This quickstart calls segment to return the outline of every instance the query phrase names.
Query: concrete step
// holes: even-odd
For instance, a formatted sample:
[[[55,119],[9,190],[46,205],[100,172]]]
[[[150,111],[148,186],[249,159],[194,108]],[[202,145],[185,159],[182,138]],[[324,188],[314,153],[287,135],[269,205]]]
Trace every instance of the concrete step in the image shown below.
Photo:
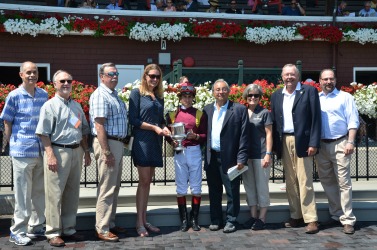
[[[157,226],[179,226],[180,224],[178,210],[176,205],[172,205],[168,206],[148,206],[147,218],[150,223]],[[359,202],[353,202],[353,211],[358,221],[376,221],[377,219],[375,215],[377,212],[377,202],[375,201],[370,202],[366,201]],[[279,223],[289,219],[289,209],[287,203],[274,203],[269,207],[267,217],[267,223]],[[134,228],[136,223],[136,207],[118,207],[117,212],[116,221],[117,225],[127,228]],[[77,224],[76,228],[79,230],[90,230],[94,228],[95,222],[95,208],[87,208],[85,209],[79,209],[77,217]],[[317,202],[317,209],[319,221],[327,221],[329,218],[328,207],[328,203]],[[209,225],[210,223],[209,205],[201,205],[199,220],[200,225]],[[249,209],[246,204],[242,204],[240,212],[237,220],[241,224],[248,220],[250,216]],[[223,214],[226,208],[223,205]],[[223,217],[225,218],[225,213]]]
[[[176,204],[176,188],[174,184],[170,184],[165,186],[156,185],[151,187],[149,202],[149,206],[160,206]],[[377,181],[353,181],[353,201],[366,201],[377,200]],[[118,203],[118,207],[135,207],[135,197],[137,186],[121,187]],[[95,207],[97,195],[97,187],[87,187],[80,190],[80,208],[91,208]],[[270,183],[269,186],[271,203],[283,203],[287,202],[286,191],[280,188],[285,185],[281,183]],[[327,200],[326,196],[320,183],[315,181],[314,185],[314,189],[316,193],[316,200],[319,202],[326,202]],[[205,182],[203,183],[202,190],[202,204],[209,204],[208,187]],[[246,201],[246,193],[243,185],[241,185],[240,190],[241,201]],[[226,200],[225,191],[223,195],[223,200]],[[189,200],[191,197],[187,197]]]
[[[148,220],[152,223],[159,226],[179,226],[179,217],[176,202],[176,198],[175,185],[171,184],[166,186],[158,185],[152,185],[150,194],[148,210]],[[377,180],[371,181],[353,181],[353,200],[354,212],[358,221],[376,221],[377,203]],[[77,220],[77,228],[81,230],[89,230],[93,228],[95,223],[95,209],[97,188],[95,186],[80,188],[80,202]],[[117,212],[117,224],[124,227],[133,228],[136,222],[135,197],[137,186],[125,186],[121,187]],[[285,190],[282,190],[283,183],[269,183],[271,203],[268,214],[267,223],[277,223],[286,220],[289,216],[289,211],[286,194]],[[314,186],[317,204],[319,220],[324,221],[329,218],[327,201],[326,196],[320,183],[315,181]],[[0,214],[13,214],[14,202],[13,192],[2,188],[0,191]],[[202,190],[202,203],[199,220],[201,225],[209,225],[209,209],[208,188],[205,182],[203,183]],[[241,209],[238,220],[241,224],[249,218],[249,209],[246,203],[246,195],[242,184],[240,189],[241,197]],[[226,198],[225,193],[223,196],[223,211],[225,210]],[[187,196],[189,205],[191,197]]]

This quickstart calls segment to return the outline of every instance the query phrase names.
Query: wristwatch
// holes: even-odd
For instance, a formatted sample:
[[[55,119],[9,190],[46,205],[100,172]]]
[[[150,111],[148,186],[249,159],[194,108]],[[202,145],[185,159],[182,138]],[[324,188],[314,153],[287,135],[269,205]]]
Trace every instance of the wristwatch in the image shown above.
[[[109,150],[104,150],[103,153],[105,156],[109,156],[111,153],[111,151]]]

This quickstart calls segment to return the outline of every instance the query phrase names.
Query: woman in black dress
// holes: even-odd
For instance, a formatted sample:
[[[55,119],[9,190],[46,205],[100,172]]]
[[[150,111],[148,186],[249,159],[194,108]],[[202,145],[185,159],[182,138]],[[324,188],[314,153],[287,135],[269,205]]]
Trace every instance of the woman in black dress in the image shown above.
[[[136,204],[137,212],[136,229],[140,237],[149,236],[148,231],[157,233],[161,230],[147,222],[146,217],[146,213],[151,181],[155,171],[155,167],[163,167],[162,154],[162,136],[169,136],[171,131],[165,126],[164,115],[163,87],[162,82],[162,72],[159,66],[155,64],[151,64],[146,66],[143,74],[140,88],[131,90],[129,105],[129,119],[130,123],[133,127],[134,137],[134,141],[132,151],[132,155],[134,163],[138,170],[139,180],[136,196]]]

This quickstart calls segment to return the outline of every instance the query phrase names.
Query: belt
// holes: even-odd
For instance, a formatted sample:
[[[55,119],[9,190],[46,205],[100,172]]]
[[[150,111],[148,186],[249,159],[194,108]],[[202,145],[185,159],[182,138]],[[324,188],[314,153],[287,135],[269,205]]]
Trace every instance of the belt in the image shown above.
[[[63,144],[51,143],[52,145],[63,148],[67,148],[74,149],[79,147],[81,145],[79,144],[65,145]]]
[[[107,139],[114,140],[121,142],[124,142],[125,138],[121,138],[113,136],[107,135]],[[94,135],[94,137],[97,137],[97,135]]]
[[[294,133],[283,133],[283,135],[288,136],[294,136]]]
[[[211,150],[211,154],[220,154],[220,151],[216,151],[212,149]]]
[[[107,139],[119,141],[119,142],[123,142],[124,140],[124,138],[114,137],[116,136],[111,136],[107,135]]]
[[[334,139],[321,139],[322,142],[326,143],[330,143],[335,142],[339,140],[343,139],[347,136],[345,135],[338,138]]]

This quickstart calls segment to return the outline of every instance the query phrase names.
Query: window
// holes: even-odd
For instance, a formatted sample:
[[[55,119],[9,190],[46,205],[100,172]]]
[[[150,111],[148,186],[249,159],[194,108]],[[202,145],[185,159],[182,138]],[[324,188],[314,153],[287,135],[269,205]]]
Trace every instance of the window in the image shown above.
[[[365,85],[368,85],[376,81],[377,81],[377,67],[354,67],[353,70],[353,81],[359,83],[361,83]]]
[[[21,63],[0,62],[0,83],[5,84],[12,84],[16,86],[17,86],[21,83],[21,79],[19,75]],[[48,83],[50,80],[50,64],[46,63],[36,63],[38,67],[39,75],[39,81],[43,81],[44,83]]]

